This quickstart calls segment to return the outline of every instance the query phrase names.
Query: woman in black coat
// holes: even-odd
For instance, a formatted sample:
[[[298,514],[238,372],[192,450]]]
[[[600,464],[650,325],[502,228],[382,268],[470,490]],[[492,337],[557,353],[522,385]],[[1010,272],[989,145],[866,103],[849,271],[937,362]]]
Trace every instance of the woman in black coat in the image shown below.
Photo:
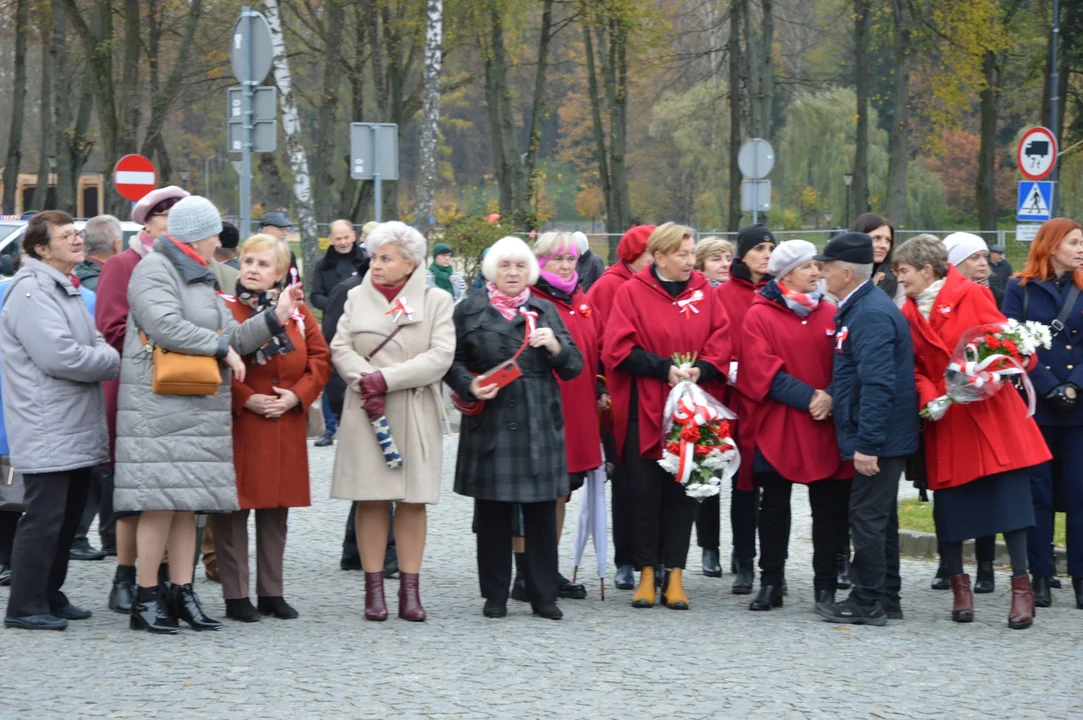
[[[511,579],[511,542],[517,502],[521,508],[526,548],[526,586],[535,614],[555,620],[563,616],[556,604],[558,586],[556,500],[569,494],[560,392],[555,376],[568,381],[580,374],[584,362],[554,306],[529,292],[539,273],[537,260],[524,242],[515,237],[505,237],[493,245],[484,260],[483,272],[488,281],[485,292],[475,293],[455,307],[454,319],[457,338],[455,361],[444,380],[464,403],[485,403],[478,414],[464,414],[456,464],[455,493],[475,498],[478,564],[485,617],[505,617]],[[522,346],[522,354],[515,360],[522,375],[502,387],[482,383],[480,377],[499,365],[502,369]]]
[[[873,241],[874,255],[873,284],[879,287],[900,306],[904,298],[899,292],[898,281],[892,269],[892,254],[895,243],[895,228],[890,221],[874,213],[864,213],[855,220],[850,230],[870,235]]]

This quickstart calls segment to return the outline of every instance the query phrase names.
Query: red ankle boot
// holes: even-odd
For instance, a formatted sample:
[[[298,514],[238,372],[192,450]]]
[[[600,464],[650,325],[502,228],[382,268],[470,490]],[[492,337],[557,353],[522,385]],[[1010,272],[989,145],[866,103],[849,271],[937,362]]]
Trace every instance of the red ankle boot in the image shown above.
[[[384,580],[382,571],[373,573],[365,572],[365,616],[368,621],[385,621],[388,616],[384,591]]]
[[[427,616],[422,606],[419,595],[419,574],[401,572],[399,595],[399,618],[413,622],[422,622],[426,620]]]
[[[1012,602],[1008,621],[1009,629],[1027,629],[1033,624],[1034,612],[1034,599],[1029,576],[1025,574],[1011,579],[1011,588]]]
[[[973,599],[969,574],[951,575],[949,581],[953,596],[952,621],[966,623],[972,622],[974,618]]]

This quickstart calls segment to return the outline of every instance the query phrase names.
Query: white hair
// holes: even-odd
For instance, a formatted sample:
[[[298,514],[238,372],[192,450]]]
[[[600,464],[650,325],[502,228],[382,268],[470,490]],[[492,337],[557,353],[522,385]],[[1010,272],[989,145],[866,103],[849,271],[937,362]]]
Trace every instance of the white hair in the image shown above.
[[[506,236],[493,244],[485,255],[482,266],[482,273],[487,280],[495,282],[499,265],[506,260],[522,260],[526,262],[528,270],[528,285],[534,285],[539,277],[539,266],[536,258],[524,241],[514,236]]]
[[[85,236],[84,252],[89,255],[99,255],[111,252],[115,242],[123,238],[122,228],[117,218],[111,215],[99,215],[88,220],[84,228]]]
[[[388,244],[396,244],[404,258],[408,261],[413,261],[419,265],[424,261],[427,253],[427,242],[420,232],[400,221],[389,221],[379,224],[369,232],[365,243],[370,255],[374,255],[381,246]]]
[[[855,277],[862,281],[869,280],[872,276],[874,264],[870,264],[856,263],[844,261],[837,261],[839,268],[850,269]]]
[[[550,231],[541,234],[533,245],[533,250],[536,257],[548,257],[556,254],[561,251],[571,252],[577,256],[581,254],[574,237],[571,233]]]

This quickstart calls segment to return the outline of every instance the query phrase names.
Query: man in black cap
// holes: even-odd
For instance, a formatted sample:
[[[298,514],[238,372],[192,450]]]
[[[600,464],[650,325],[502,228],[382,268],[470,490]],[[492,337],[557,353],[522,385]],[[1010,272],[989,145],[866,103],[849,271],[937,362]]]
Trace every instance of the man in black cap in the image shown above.
[[[850,521],[855,551],[852,566],[853,585],[850,596],[842,602],[816,604],[816,610],[826,621],[857,624],[884,625],[889,617],[901,620],[897,499],[898,485],[907,457],[918,450],[918,405],[914,377],[913,351],[908,325],[893,301],[870,282],[874,260],[871,237],[865,233],[848,232],[831,239],[817,260],[823,261],[826,290],[839,299],[836,326],[833,378],[830,391],[839,447],[843,460],[853,460],[855,469],[850,506]]]
[[[287,242],[287,237],[293,226],[286,212],[278,211],[274,211],[264,214],[260,221],[259,233],[270,235],[278,239],[283,242]],[[294,270],[298,269],[296,255],[291,251],[291,257],[290,268]]]
[[[988,281],[989,286],[996,298],[1003,298],[1008,280],[1014,272],[1012,266],[1005,256],[1005,245],[997,244],[989,247],[989,259],[990,275]]]

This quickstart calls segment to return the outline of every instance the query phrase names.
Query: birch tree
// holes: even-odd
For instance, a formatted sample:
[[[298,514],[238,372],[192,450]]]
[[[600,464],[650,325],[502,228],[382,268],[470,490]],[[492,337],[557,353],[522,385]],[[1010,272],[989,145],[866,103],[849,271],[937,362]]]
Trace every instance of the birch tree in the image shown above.
[[[418,183],[416,195],[415,225],[425,235],[429,228],[429,219],[432,215],[435,178],[436,174],[443,28],[443,0],[427,0],[426,7],[425,71],[423,109],[420,138],[420,161],[418,171]]]
[[[22,150],[26,89],[26,42],[28,33],[28,10],[29,0],[17,0],[15,8],[14,51],[14,86],[11,105],[11,124],[5,165],[3,173],[3,192],[2,209],[4,214],[13,214],[15,209],[17,178],[22,157]]]

